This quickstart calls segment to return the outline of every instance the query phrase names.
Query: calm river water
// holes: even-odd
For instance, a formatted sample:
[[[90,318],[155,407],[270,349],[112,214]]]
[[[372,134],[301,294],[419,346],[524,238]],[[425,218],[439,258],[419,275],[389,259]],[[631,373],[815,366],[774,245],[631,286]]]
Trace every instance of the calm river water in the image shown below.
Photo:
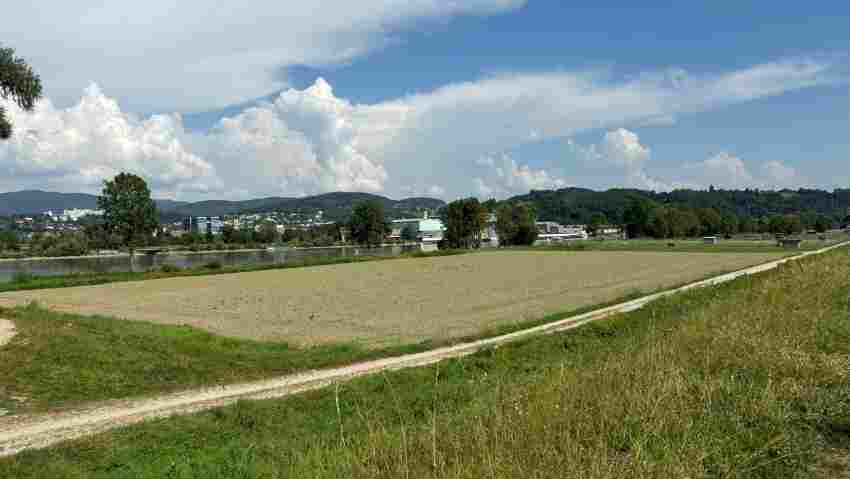
[[[419,246],[411,245],[374,248],[345,247],[264,250],[260,251],[216,252],[206,253],[139,255],[133,257],[133,271],[144,271],[167,264],[185,268],[199,267],[211,262],[219,262],[225,267],[256,265],[283,264],[289,262],[297,262],[305,258],[316,257],[381,256],[394,256],[405,252],[418,250]],[[9,281],[17,274],[24,273],[36,276],[50,276],[85,273],[125,272],[131,269],[129,256],[111,256],[22,260],[0,260],[0,283]]]

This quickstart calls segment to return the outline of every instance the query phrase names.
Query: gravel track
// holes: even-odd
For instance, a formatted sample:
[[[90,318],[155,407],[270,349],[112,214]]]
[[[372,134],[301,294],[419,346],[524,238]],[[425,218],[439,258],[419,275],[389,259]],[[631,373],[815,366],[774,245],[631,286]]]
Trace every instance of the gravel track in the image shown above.
[[[662,292],[544,325],[509,334],[420,353],[360,363],[342,367],[302,373],[269,380],[212,388],[193,390],[146,399],[113,401],[77,410],[33,416],[14,416],[0,419],[0,457],[13,455],[24,450],[43,448],[64,441],[87,436],[152,419],[191,413],[232,404],[238,400],[276,398],[315,389],[363,375],[428,365],[450,358],[462,357],[483,349],[515,341],[532,336],[568,330],[611,315],[635,310],[658,298],[695,288],[723,283],[739,277],[771,270],[784,263],[844,246],[850,243],[842,244],[767,263]]]
[[[0,319],[0,347],[1,347],[9,343],[16,334],[16,329],[14,323],[8,320]]]

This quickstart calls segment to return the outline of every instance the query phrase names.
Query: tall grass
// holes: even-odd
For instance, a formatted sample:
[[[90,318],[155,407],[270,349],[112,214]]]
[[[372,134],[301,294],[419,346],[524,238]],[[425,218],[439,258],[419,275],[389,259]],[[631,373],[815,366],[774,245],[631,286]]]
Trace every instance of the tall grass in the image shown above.
[[[681,478],[687,477],[800,478],[831,473],[815,467],[828,449],[850,450],[850,251],[836,251],[822,257],[803,260],[759,276],[659,300],[643,309],[558,335],[534,339],[433,366],[360,379],[343,386],[279,400],[248,402],[191,416],[148,423],[54,448],[0,460],[0,477],[176,477],[246,477],[400,477],[479,478],[486,477]]]

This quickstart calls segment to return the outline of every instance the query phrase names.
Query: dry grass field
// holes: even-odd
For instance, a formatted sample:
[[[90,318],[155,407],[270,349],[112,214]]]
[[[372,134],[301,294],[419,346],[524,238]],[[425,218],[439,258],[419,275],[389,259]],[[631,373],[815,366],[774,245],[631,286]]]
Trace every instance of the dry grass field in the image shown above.
[[[0,294],[0,306],[26,305],[32,301],[58,311],[109,316],[170,324],[187,324],[227,336],[308,344],[354,341],[376,347],[463,336],[511,323],[606,302],[640,290],[645,292],[772,260],[779,254],[740,253],[576,252],[513,251],[281,270],[198,277],[179,278]]]

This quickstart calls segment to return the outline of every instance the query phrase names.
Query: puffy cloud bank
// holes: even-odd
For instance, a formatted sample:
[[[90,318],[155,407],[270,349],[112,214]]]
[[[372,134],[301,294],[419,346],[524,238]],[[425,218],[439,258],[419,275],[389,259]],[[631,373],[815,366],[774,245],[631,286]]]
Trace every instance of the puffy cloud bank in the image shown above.
[[[665,190],[676,184],[651,178],[645,172],[652,152],[626,127],[835,81],[830,65],[807,61],[781,61],[717,75],[692,76],[678,70],[651,73],[620,80],[599,72],[520,74],[495,76],[375,104],[356,104],[336,96],[330,84],[320,78],[306,90],[287,89],[271,102],[220,120],[209,132],[187,133],[179,115],[157,115],[143,120],[121,110],[117,102],[91,86],[75,106],[60,110],[45,99],[31,115],[9,107],[17,129],[12,141],[0,144],[0,187],[8,190],[26,187],[94,191],[102,180],[122,170],[144,174],[159,194],[189,199],[204,197],[240,198],[265,195],[296,195],[338,190],[381,192],[394,196],[410,194],[438,194],[449,197],[473,194],[504,196],[533,189],[559,187],[571,183],[555,168],[538,168],[527,159],[503,154],[525,144],[597,129],[612,129],[595,151],[624,173],[611,183]],[[706,160],[703,174],[747,183],[747,174],[729,156]],[[788,183],[794,180],[794,172],[779,162],[764,166],[762,182]]]
[[[248,2],[212,2],[201,0],[168,0],[124,1],[76,0],[72,2],[31,2],[25,1],[5,2],[0,24],[4,42],[24,53],[42,77],[50,95],[61,105],[71,104],[78,92],[93,79],[108,87],[121,102],[136,111],[201,111],[233,104],[265,95],[287,86],[286,69],[292,66],[326,66],[351,61],[397,40],[397,33],[432,22],[464,15],[493,15],[522,7],[527,0],[319,0],[301,1],[255,0]]]
[[[489,167],[487,176],[475,178],[476,191],[474,193],[487,198],[493,197],[500,198],[526,193],[532,190],[555,189],[567,187],[571,185],[566,179],[558,177],[543,169],[534,170],[525,164],[521,165],[508,155],[502,155],[499,159],[487,158],[478,162],[480,166]]]
[[[32,114],[23,112],[10,101],[5,104],[16,131],[8,142],[0,143],[0,185],[7,190],[27,186],[47,188],[63,191],[89,191],[101,185],[103,180],[124,171],[137,172],[150,180],[153,189],[166,196],[175,196],[185,192],[206,192],[221,189],[223,185],[218,178],[212,165],[187,148],[186,135],[179,115],[158,115],[142,120],[121,111],[116,101],[103,95],[94,84],[87,89],[77,105],[64,110],[56,109],[49,100],[40,101]]]
[[[686,174],[678,178],[663,178],[652,177],[645,172],[651,158],[651,152],[649,148],[641,144],[638,135],[631,131],[622,128],[606,133],[600,145],[578,146],[590,159],[606,161],[620,170],[623,176],[623,183],[629,187],[659,191],[668,191],[681,188],[704,189],[710,186],[727,189],[761,188],[766,189],[777,189],[804,186],[808,181],[797,173],[795,169],[777,160],[768,161],[761,165],[760,174],[753,174],[742,159],[728,152],[721,152],[697,163],[682,166],[682,171]]]

